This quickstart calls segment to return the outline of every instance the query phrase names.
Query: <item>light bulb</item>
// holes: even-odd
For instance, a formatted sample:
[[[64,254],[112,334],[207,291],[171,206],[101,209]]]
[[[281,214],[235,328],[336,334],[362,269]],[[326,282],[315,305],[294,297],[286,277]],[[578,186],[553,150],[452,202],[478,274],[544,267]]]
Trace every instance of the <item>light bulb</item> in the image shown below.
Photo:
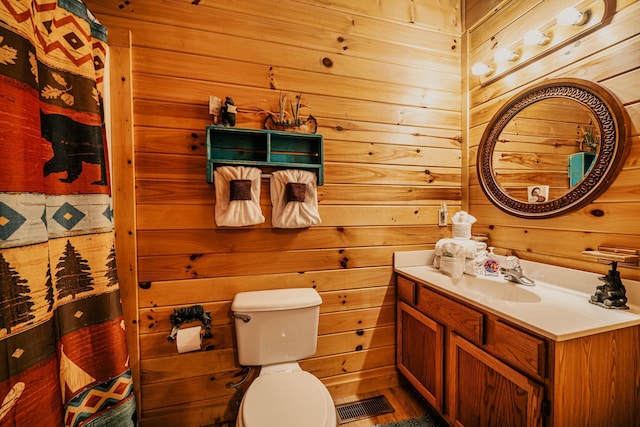
[[[527,32],[524,36],[523,41],[525,45],[533,46],[537,45],[541,46],[545,45],[550,41],[550,37],[538,30],[534,29]]]
[[[571,7],[565,9],[558,14],[557,21],[558,25],[567,26],[579,26],[585,23],[587,18],[587,14],[579,11],[575,7]]]
[[[507,48],[500,48],[495,52],[494,56],[494,60],[497,62],[501,62],[514,61],[518,59],[519,58],[519,54]]]
[[[482,63],[477,63],[472,66],[471,73],[476,76],[487,76],[491,74],[494,70],[492,66]]]

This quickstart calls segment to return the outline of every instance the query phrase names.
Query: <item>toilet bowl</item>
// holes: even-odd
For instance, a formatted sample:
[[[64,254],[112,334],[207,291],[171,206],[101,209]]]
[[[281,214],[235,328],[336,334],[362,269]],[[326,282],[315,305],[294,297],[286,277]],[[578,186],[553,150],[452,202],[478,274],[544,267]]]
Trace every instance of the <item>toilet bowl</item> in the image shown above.
[[[264,291],[243,292],[236,295],[231,305],[236,333],[239,363],[243,366],[261,366],[260,374],[250,385],[244,395],[240,405],[235,427],[337,427],[336,411],[330,393],[321,381],[312,374],[301,369],[298,360],[311,356],[316,352],[319,311],[322,300],[316,290],[309,288],[296,288]]]
[[[320,380],[308,372],[298,369],[297,371],[266,373],[262,373],[256,378],[247,391],[244,396],[239,409],[236,427],[269,427],[273,426],[282,427],[336,427],[337,423],[336,413],[332,398],[324,385]]]

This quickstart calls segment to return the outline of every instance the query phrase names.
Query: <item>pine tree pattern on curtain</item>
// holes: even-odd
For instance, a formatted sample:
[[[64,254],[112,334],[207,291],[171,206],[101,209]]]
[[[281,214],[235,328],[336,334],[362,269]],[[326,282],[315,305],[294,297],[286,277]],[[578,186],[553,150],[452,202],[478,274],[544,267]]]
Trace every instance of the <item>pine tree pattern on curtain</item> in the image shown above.
[[[126,345],[115,259],[110,183],[102,101],[106,52],[106,31],[79,0],[0,0],[0,426],[135,426],[135,403]]]

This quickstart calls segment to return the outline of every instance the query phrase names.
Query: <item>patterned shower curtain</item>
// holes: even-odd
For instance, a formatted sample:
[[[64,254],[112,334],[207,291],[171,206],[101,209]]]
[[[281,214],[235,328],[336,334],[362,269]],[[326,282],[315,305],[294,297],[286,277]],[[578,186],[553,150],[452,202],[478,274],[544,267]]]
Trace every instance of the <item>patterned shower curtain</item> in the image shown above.
[[[115,257],[108,158],[102,101],[106,52],[106,31],[79,0],[0,0],[0,426],[32,427],[37,426],[135,426],[135,402],[126,346]]]

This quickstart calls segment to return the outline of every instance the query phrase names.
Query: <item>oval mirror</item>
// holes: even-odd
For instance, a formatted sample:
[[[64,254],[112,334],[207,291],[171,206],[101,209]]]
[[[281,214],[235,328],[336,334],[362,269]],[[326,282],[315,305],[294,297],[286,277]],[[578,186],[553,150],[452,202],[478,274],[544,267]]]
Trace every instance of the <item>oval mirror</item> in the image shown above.
[[[592,82],[578,79],[553,79],[530,87],[507,102],[490,121],[484,133],[478,149],[477,170],[481,187],[491,202],[506,213],[525,218],[548,218],[572,211],[589,203],[606,189],[622,166],[626,137],[623,106],[608,90]]]

